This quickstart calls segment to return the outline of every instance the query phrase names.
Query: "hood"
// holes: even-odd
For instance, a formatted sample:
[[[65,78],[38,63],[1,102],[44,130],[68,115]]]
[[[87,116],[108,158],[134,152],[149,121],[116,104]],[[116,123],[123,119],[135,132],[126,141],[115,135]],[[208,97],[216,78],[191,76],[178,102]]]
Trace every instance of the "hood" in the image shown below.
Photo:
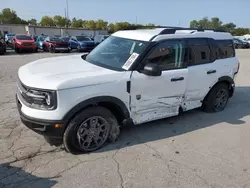
[[[49,43],[56,44],[68,44],[68,42],[61,41],[61,42],[56,41],[52,41]]]
[[[120,72],[111,70],[101,67],[92,64],[82,59],[80,55],[69,55],[71,56],[66,56],[47,58],[35,61],[27,64],[19,68],[18,72],[18,76],[20,80],[24,85],[35,88],[48,89],[52,90],[56,90],[87,86],[112,82],[120,80],[124,72]]]
[[[36,41],[32,40],[22,40],[16,39],[17,42],[28,43],[34,43]]]
[[[96,42],[92,41],[79,41],[80,44],[94,44]]]

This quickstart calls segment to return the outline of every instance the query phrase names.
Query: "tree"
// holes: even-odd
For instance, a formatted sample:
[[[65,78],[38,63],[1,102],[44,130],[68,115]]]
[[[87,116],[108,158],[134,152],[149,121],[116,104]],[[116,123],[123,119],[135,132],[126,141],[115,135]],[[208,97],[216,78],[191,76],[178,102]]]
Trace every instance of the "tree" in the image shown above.
[[[36,26],[37,24],[37,20],[33,18],[27,21],[28,23],[28,24]]]
[[[193,28],[213,29],[222,30],[232,33],[234,35],[243,35],[249,33],[249,29],[245,28],[237,28],[235,24],[230,22],[231,23],[226,23],[224,24],[218,17],[214,17],[210,20],[206,17],[205,17],[200,20],[192,20],[190,23],[190,27]]]
[[[53,18],[52,18],[48,16],[43,16],[40,22],[40,25],[45,26],[55,26],[55,24]]]
[[[16,12],[10,9],[10,8],[7,8],[3,9],[0,13],[0,22],[4,24],[27,24],[27,22],[19,17],[17,16]]]
[[[73,18],[71,23],[71,27],[73,27],[78,28],[83,27],[83,21],[84,20],[80,19]]]
[[[53,17],[54,24],[59,27],[65,27],[70,25],[71,23],[71,21],[70,20],[59,15],[57,15]]]
[[[233,30],[232,33],[232,34],[236,36],[240,36],[248,34],[250,34],[250,29],[246,28],[237,28]]]
[[[96,29],[101,29],[106,30],[108,27],[108,22],[105,21],[101,19],[100,19],[96,21]]]
[[[88,20],[86,23],[87,29],[96,29],[96,22],[93,20]]]

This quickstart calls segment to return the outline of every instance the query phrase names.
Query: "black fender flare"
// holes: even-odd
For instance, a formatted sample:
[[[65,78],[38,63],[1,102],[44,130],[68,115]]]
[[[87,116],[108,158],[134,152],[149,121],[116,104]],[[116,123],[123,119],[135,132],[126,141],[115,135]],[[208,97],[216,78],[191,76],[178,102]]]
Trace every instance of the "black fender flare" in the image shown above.
[[[233,79],[234,78],[232,78],[229,76],[223,76],[219,78],[218,81],[219,82],[223,82],[224,81],[228,82],[232,85],[236,84],[235,83]]]
[[[130,114],[128,109],[124,102],[121,100],[115,97],[109,96],[100,96],[98,97],[94,97],[86,100],[79,103],[75,106],[63,117],[63,121],[67,123],[71,120],[74,115],[85,108],[92,105],[98,105],[98,103],[103,102],[108,102],[117,105],[121,110],[126,120],[130,118]]]

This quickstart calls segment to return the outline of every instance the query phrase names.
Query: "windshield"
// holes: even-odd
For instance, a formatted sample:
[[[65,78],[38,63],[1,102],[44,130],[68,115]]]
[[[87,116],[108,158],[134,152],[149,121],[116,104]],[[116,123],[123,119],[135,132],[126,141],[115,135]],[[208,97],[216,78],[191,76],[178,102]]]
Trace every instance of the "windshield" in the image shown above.
[[[67,42],[71,39],[68,37],[62,37],[61,39],[65,41],[66,42]]]
[[[88,37],[82,36],[76,36],[76,39],[79,41],[90,41],[92,40]]]
[[[63,40],[61,38],[53,37],[49,39],[51,40],[49,41],[58,42],[63,42]]]
[[[19,40],[33,40],[31,36],[25,35],[18,35],[15,37]]]
[[[93,64],[104,67],[110,69],[120,71],[124,71],[123,65],[124,65],[127,60],[131,57],[133,53],[140,55],[145,49],[148,46],[149,42],[140,41],[122,38],[111,36],[110,36],[96,47],[96,48],[87,55],[86,60],[87,61]]]
[[[47,36],[40,36],[39,39],[40,41],[44,41],[46,37],[47,39]]]

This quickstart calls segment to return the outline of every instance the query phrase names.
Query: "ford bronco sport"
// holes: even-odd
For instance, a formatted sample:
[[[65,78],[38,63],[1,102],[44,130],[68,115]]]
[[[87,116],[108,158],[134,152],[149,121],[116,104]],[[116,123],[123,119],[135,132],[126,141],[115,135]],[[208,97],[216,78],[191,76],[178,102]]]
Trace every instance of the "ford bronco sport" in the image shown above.
[[[235,86],[234,80],[239,70],[239,63],[235,55],[232,34],[221,31],[184,28],[158,28],[154,29],[148,29],[124,31],[119,31],[113,34],[99,45],[89,54],[48,58],[35,61],[20,67],[18,74],[17,104],[22,122],[29,128],[38,133],[43,135],[50,144],[59,145],[63,144],[68,152],[90,152],[102,147],[107,140],[115,141],[119,134],[120,127],[130,123],[138,124],[177,115],[183,111],[199,108],[207,112],[218,112],[224,109],[229,99],[233,95]]]

